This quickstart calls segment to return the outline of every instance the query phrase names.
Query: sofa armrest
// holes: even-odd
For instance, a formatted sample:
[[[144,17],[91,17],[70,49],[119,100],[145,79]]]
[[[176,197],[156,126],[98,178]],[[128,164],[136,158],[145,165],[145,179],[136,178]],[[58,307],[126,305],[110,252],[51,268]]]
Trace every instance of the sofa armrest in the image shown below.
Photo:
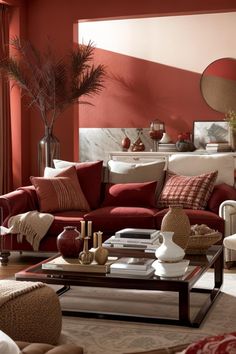
[[[236,200],[236,189],[228,184],[223,183],[221,184],[215,185],[212,193],[207,205],[207,209],[217,214],[219,214],[219,209],[221,204],[226,200]]]
[[[16,190],[0,196],[1,220],[2,218],[1,223],[2,225],[6,225],[6,223],[10,216],[16,215],[22,213],[32,210],[34,210],[38,209],[38,205],[36,192],[33,186],[27,186],[25,187],[20,187],[20,188]]]

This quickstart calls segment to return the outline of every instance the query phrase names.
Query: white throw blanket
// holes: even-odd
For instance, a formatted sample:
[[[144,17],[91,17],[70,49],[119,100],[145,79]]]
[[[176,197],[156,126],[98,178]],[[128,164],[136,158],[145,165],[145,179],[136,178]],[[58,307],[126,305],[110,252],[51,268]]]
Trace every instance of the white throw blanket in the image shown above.
[[[46,285],[40,282],[21,281],[9,280],[1,280],[0,283],[0,307],[7,302],[19,296],[20,295],[27,293],[35,289],[42,288],[40,287],[46,286]]]
[[[1,233],[10,233],[17,234],[17,238],[18,242],[22,242],[24,235],[27,241],[31,244],[34,250],[38,251],[40,242],[47,232],[51,225],[55,217],[51,214],[38,212],[37,210],[33,210],[25,213],[16,215],[11,217],[8,221],[8,228],[1,227]]]

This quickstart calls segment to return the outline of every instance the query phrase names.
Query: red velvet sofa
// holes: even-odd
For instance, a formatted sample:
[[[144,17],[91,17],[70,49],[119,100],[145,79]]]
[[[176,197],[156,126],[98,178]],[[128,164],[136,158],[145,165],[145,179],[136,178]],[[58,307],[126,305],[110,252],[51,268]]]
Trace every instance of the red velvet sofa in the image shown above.
[[[75,165],[77,176],[82,190],[87,200],[90,207],[90,211],[70,210],[58,210],[51,212],[54,216],[54,221],[46,234],[40,243],[39,251],[46,252],[53,252],[57,251],[56,241],[58,234],[62,232],[64,227],[71,225],[75,226],[80,230],[80,220],[92,220],[93,231],[102,231],[106,239],[117,230],[128,227],[137,228],[160,228],[162,219],[168,210],[168,207],[157,207],[156,196],[156,186],[159,182],[154,181],[139,183],[112,184],[103,182],[103,164],[101,160],[96,162],[91,162],[79,163]],[[218,214],[219,205],[226,199],[236,199],[236,189],[224,183],[221,183],[214,186],[208,199],[206,207],[202,210],[184,209],[192,224],[206,224],[210,227],[219,231],[224,235],[224,221]],[[0,196],[0,206],[2,210],[2,225],[7,226],[8,219],[12,216],[32,210],[40,210],[40,200],[35,186],[31,186],[21,187],[14,191],[4,195]],[[15,235],[8,234],[1,236],[1,260],[2,264],[6,265],[11,251],[32,251],[32,247],[24,238],[22,243],[18,243]]]

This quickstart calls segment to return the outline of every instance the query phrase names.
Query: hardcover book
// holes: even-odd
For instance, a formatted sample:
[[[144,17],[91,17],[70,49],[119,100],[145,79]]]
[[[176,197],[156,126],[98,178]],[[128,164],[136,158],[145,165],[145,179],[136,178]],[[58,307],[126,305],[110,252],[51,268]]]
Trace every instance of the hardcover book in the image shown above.
[[[145,271],[152,267],[151,266],[154,260],[154,259],[147,258],[127,257],[122,257],[116,261],[110,266],[110,270],[113,271],[119,270],[124,270]]]
[[[147,245],[148,244],[152,244],[156,243],[159,239],[159,234],[156,235],[156,236],[150,239],[142,238],[122,238],[124,237],[117,238],[116,236],[112,236],[109,238],[109,242],[112,244],[143,244]]]
[[[133,278],[137,276],[137,277],[148,278],[155,273],[155,269],[151,267],[149,269],[145,270],[137,270],[123,269],[125,270],[117,269],[111,269],[109,274],[108,275],[112,277],[124,277]]]
[[[132,228],[126,228],[121,230],[120,230],[115,233],[115,237],[120,238],[135,238],[150,239],[156,237],[159,233],[161,231],[154,229],[150,229]]]

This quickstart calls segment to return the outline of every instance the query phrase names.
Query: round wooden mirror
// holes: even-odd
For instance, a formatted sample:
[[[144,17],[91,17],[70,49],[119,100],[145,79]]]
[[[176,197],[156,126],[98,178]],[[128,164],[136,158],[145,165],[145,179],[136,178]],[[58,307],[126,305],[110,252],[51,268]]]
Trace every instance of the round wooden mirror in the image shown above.
[[[203,97],[208,105],[217,111],[224,113],[228,112],[230,110],[236,110],[236,59],[230,58],[221,58],[211,63],[204,71],[202,75],[200,84],[201,88],[201,92]]]

